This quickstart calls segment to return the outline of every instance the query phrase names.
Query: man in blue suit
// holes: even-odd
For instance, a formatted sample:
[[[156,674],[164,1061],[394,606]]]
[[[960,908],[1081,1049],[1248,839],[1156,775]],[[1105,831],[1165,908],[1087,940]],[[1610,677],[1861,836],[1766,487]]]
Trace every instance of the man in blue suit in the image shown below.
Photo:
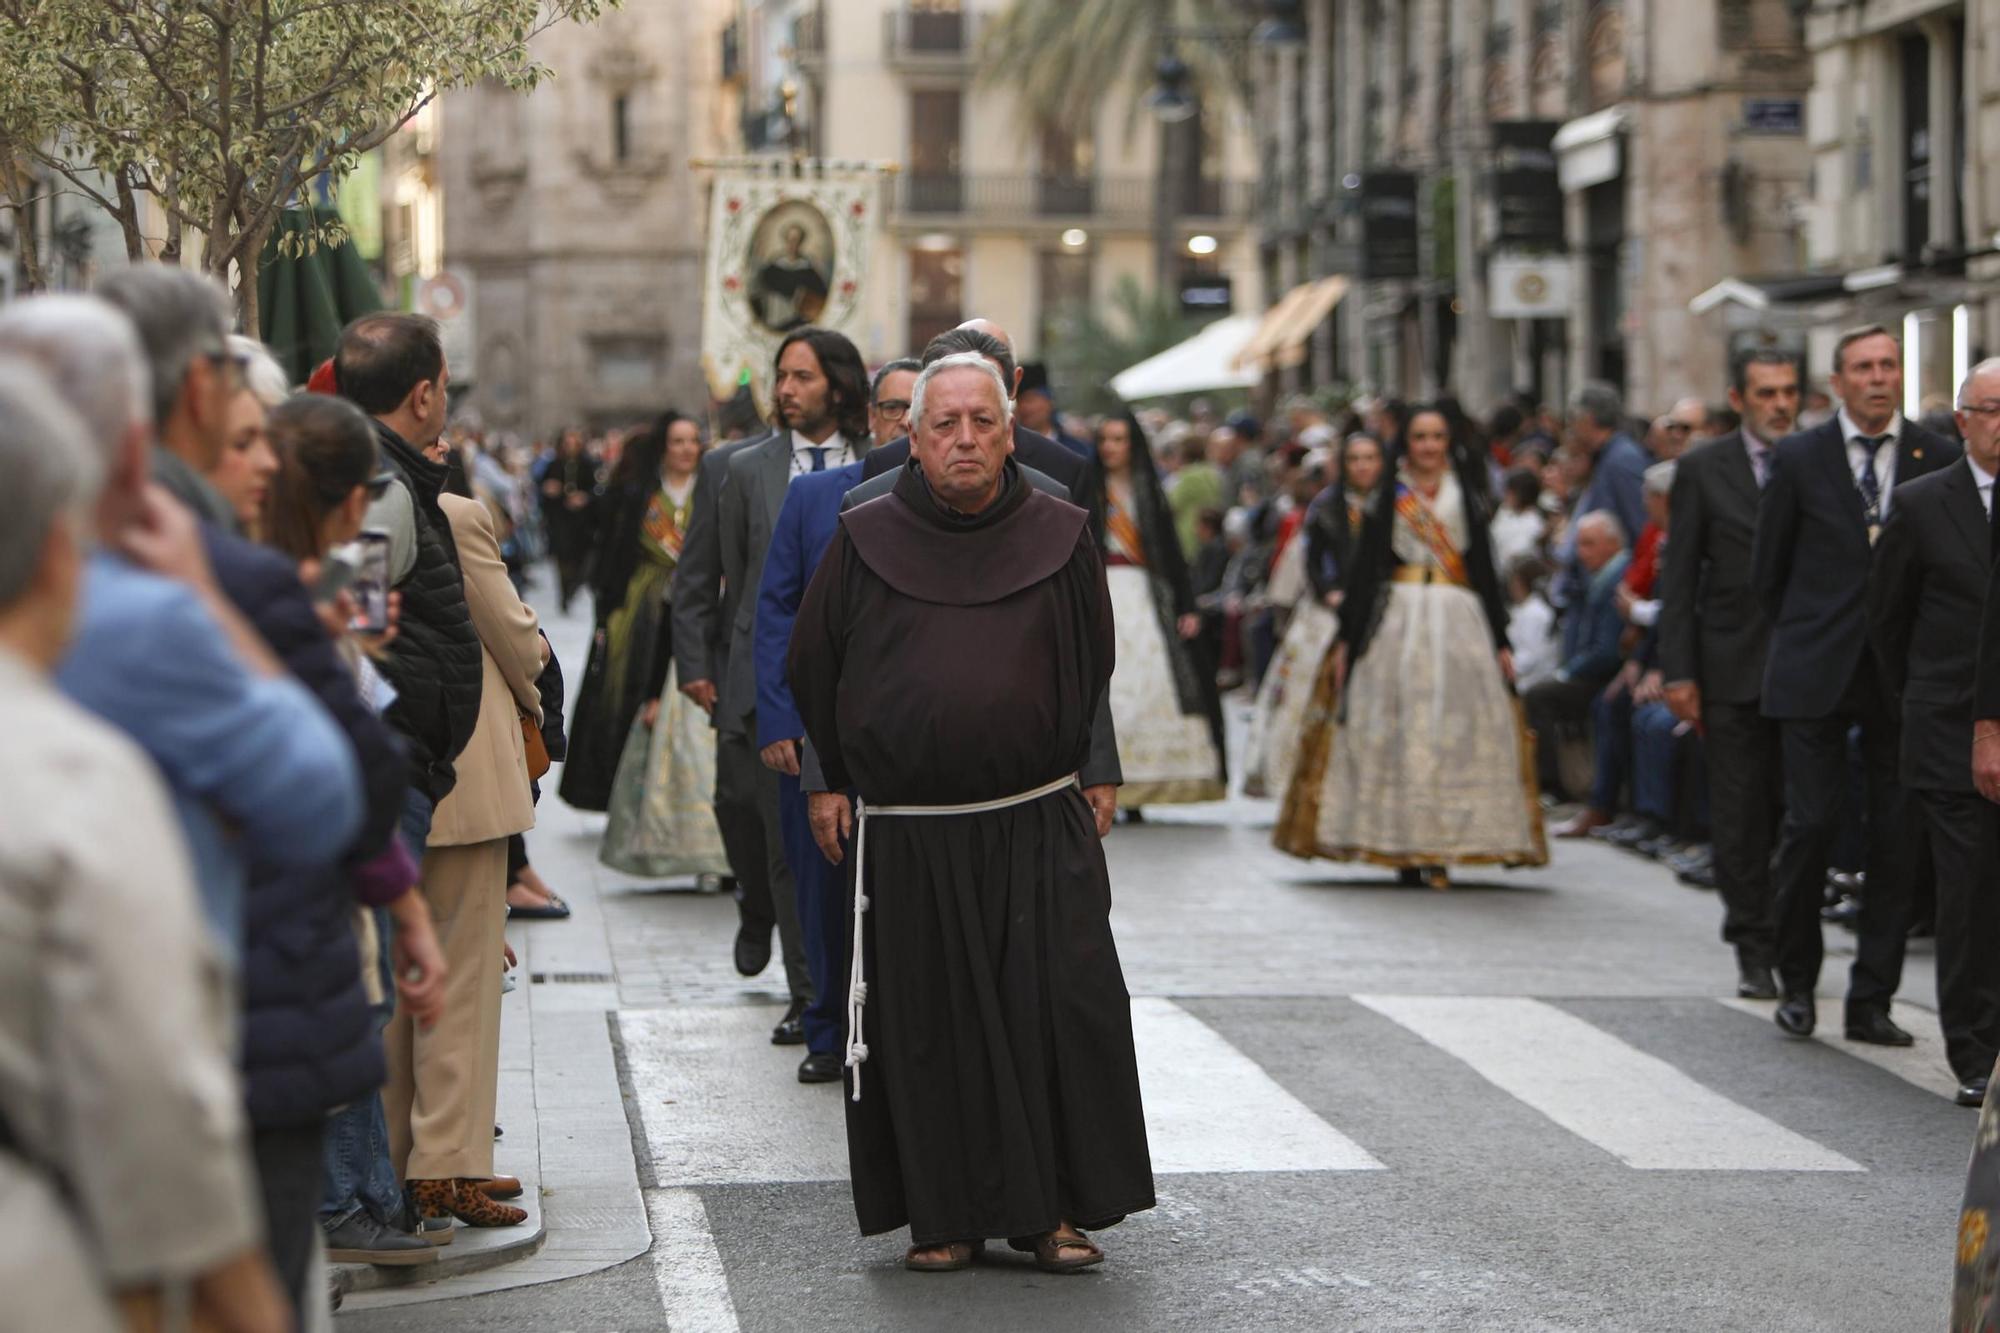
[[[786,677],[786,661],[794,620],[807,587],[835,533],[844,497],[863,478],[864,462],[799,477],[787,490],[773,531],[758,591],[754,625],[757,742],[764,764],[778,772],[780,825],[784,855],[795,880],[797,912],[815,997],[803,1016],[808,1051],[798,1070],[801,1083],[838,1082],[842,1075],[839,1016],[845,993],[837,988],[842,968],[842,871],[827,861],[813,840],[799,778],[800,743],[805,731]],[[920,363],[895,360],[876,373],[870,392],[870,426],[877,440],[900,436]]]

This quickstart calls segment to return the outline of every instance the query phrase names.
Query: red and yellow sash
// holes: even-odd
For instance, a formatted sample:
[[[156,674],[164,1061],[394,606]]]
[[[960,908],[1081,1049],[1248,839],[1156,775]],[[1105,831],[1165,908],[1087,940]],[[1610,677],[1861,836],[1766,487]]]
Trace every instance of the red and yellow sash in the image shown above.
[[[1106,531],[1113,553],[1123,556],[1135,565],[1146,566],[1146,556],[1143,538],[1134,519],[1115,503],[1107,501],[1106,510]]]
[[[643,536],[658,545],[671,562],[677,563],[684,543],[684,533],[681,526],[679,512],[665,491],[661,489],[655,492],[649,502],[642,526]]]
[[[1470,586],[1463,557],[1453,544],[1444,524],[1414,488],[1399,482],[1396,488],[1396,513],[1431,552],[1447,581],[1460,586]]]

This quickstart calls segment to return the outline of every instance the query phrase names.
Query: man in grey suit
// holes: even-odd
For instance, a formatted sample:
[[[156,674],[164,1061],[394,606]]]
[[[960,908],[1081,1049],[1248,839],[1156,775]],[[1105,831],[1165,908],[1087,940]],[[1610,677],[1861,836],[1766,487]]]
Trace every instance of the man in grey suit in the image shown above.
[[[752,975],[769,959],[769,922],[777,926],[792,1002],[772,1036],[777,1045],[804,1043],[803,1014],[813,995],[789,868],[784,860],[778,804],[778,773],[799,774],[797,742],[780,741],[761,754],[756,744],[754,630],[756,598],[772,533],[791,479],[856,462],[868,451],[868,379],[859,352],[846,337],[809,326],[788,333],[775,359],[773,434],[705,459],[675,590],[675,648],[687,696],[710,710],[718,732],[716,808],[734,868],[743,884],[744,921],[737,940],[737,967]],[[705,522],[702,490],[712,468],[716,478],[712,522]],[[768,917],[760,919],[754,909],[764,905],[751,890],[753,874],[767,887]],[[700,546],[692,598],[686,583],[689,555]]]
[[[1694,447],[1679,459],[1672,490],[1668,541],[1660,580],[1659,661],[1666,680],[1666,701],[1678,719],[1703,727],[1711,800],[1715,871],[1725,909],[1723,939],[1737,950],[1741,998],[1777,999],[1771,858],[1778,830],[1779,726],[1760,711],[1770,623],[1749,581],[1757,512],[1775,442],[1793,433],[1800,396],[1800,365],[1790,353],[1756,348],[1736,360],[1729,403],[1743,418],[1743,428]]]

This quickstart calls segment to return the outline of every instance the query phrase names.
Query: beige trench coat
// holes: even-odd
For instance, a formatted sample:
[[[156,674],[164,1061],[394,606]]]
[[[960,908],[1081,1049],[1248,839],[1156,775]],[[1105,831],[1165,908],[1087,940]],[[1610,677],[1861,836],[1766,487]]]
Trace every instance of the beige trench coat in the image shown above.
[[[454,763],[457,784],[435,810],[428,846],[463,846],[505,837],[534,827],[535,815],[519,718],[525,713],[539,722],[541,714],[537,679],[547,659],[535,612],[521,601],[508,576],[489,512],[476,501],[448,494],[440,498],[457,546],[468,608],[482,647],[483,672],[481,704],[474,733]]]

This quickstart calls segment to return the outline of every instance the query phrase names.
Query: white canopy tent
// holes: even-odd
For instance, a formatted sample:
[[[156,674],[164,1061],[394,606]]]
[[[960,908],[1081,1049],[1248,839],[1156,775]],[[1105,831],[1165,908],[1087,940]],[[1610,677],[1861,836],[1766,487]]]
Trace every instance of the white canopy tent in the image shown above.
[[[1177,394],[1256,386],[1261,376],[1254,366],[1238,369],[1235,362],[1260,327],[1261,315],[1236,315],[1217,320],[1196,335],[1121,372],[1110,381],[1114,391],[1127,402],[1143,401]]]

